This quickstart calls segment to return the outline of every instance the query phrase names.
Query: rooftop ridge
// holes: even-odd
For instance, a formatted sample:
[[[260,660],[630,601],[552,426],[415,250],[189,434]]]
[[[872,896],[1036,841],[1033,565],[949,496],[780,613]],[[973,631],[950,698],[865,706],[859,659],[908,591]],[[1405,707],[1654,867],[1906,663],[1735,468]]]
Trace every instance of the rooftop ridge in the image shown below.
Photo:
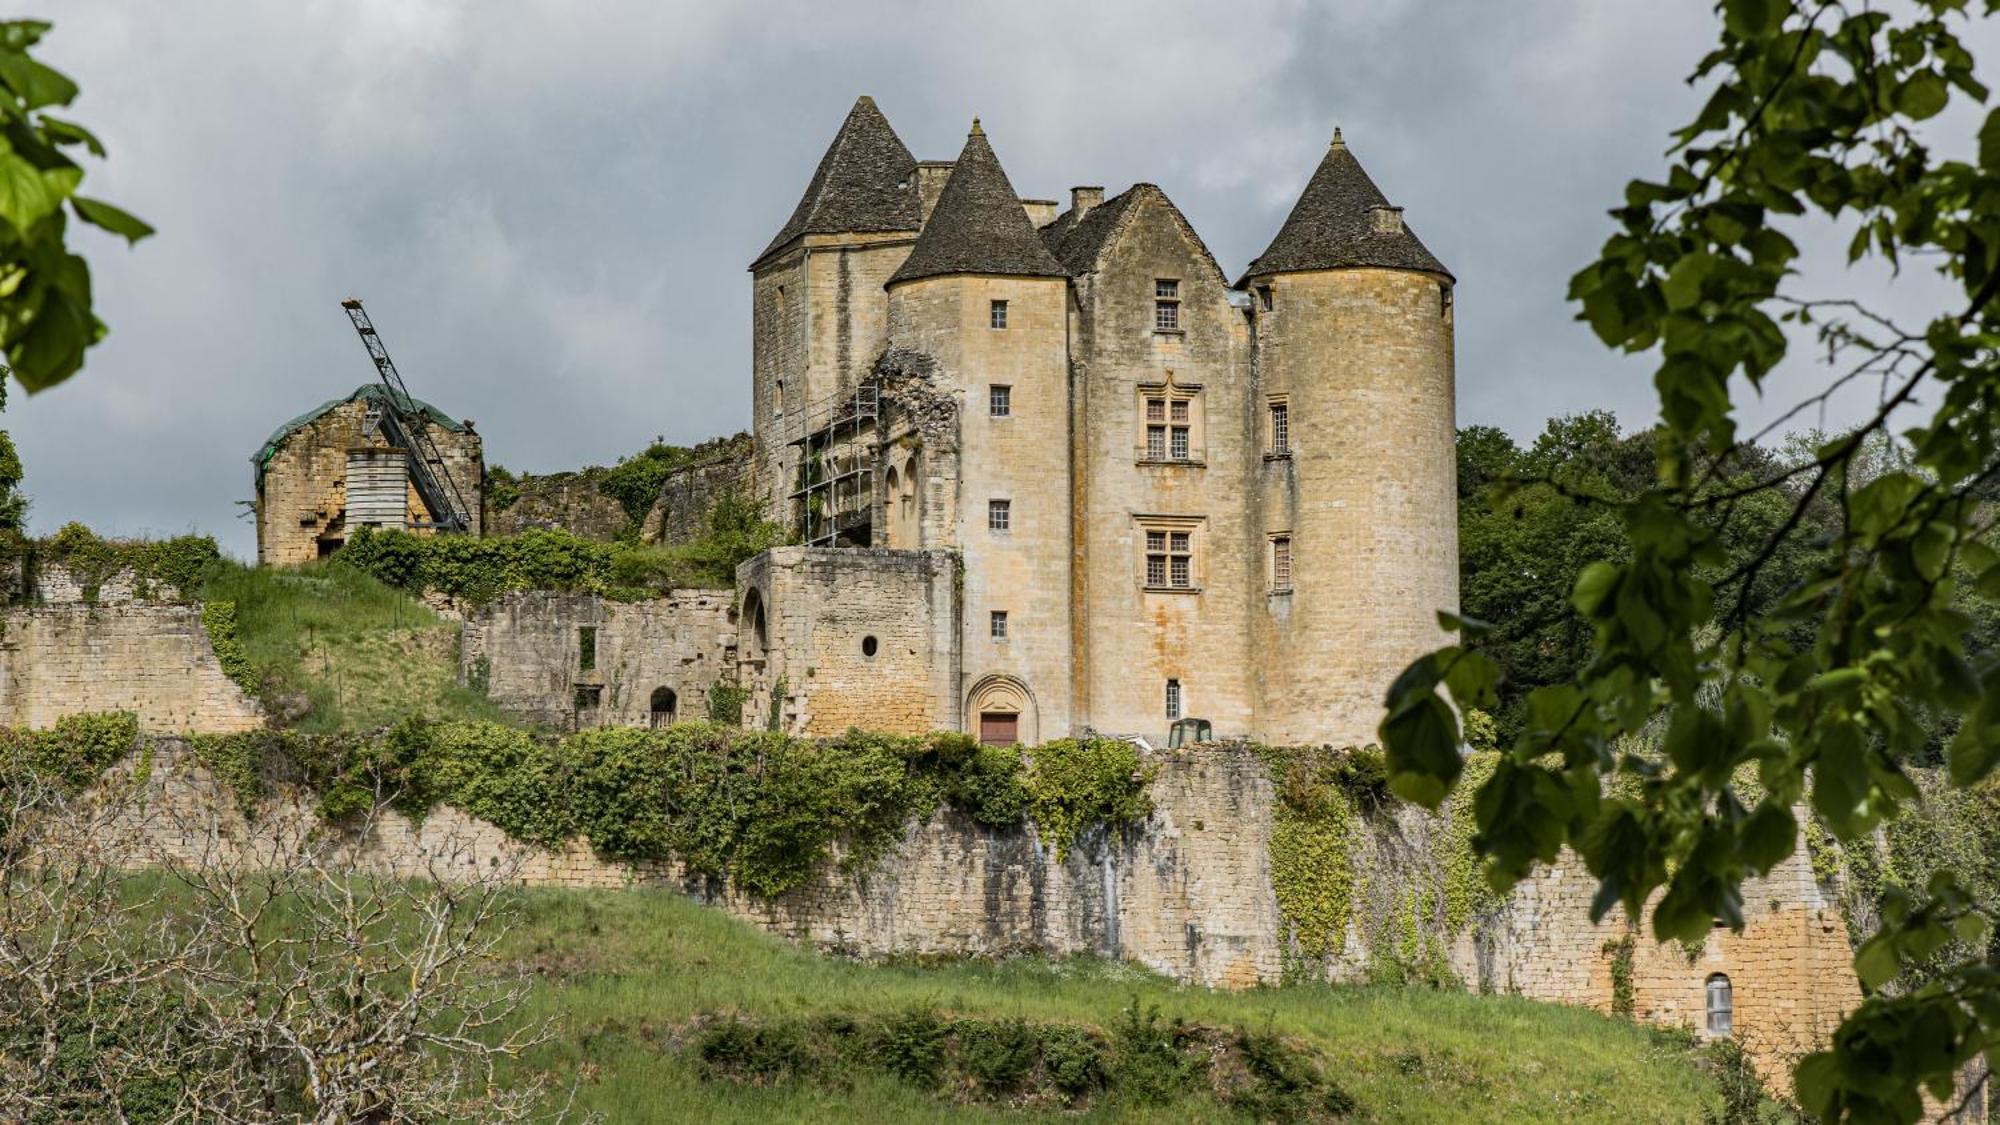
[[[921,224],[915,170],[918,164],[869,95],[860,95],[824,154],[791,217],[750,267],[754,269],[802,235],[856,232],[915,232]]]

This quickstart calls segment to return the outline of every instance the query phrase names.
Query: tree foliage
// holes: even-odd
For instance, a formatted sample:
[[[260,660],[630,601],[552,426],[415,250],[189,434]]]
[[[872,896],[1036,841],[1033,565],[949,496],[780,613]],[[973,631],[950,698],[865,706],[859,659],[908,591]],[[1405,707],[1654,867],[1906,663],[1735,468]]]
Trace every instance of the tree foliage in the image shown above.
[[[100,158],[106,154],[102,143],[84,126],[49,112],[69,105],[79,92],[75,82],[32,57],[30,51],[51,28],[45,21],[0,21],[0,347],[16,379],[31,393],[63,382],[81,366],[85,350],[103,337],[106,327],[93,313],[89,266],[64,243],[70,215],[135,243],[153,232],[149,225],[115,205],[77,193],[85,172],[72,156],[80,149]]]
[[[1857,840],[1921,802],[1907,768],[1934,753],[1940,727],[1954,729],[1946,755],[1954,783],[1971,786],[2000,764],[2000,653],[1968,654],[1964,593],[2000,596],[2000,555],[1992,541],[1994,482],[2000,474],[2000,112],[1985,116],[1974,152],[1940,155],[1923,125],[1955,100],[1987,99],[1957,29],[1968,17],[1964,0],[1919,0],[1892,13],[1850,3],[1724,0],[1719,43],[1694,72],[1711,94],[1695,121],[1677,133],[1664,178],[1632,181],[1600,258],[1575,275],[1570,295],[1607,346],[1657,357],[1656,476],[1631,496],[1604,498],[1622,540],[1576,576],[1570,599],[1590,637],[1579,669],[1522,696],[1518,729],[1474,802],[1489,878],[1504,887],[1571,846],[1600,881],[1593,913],[1647,914],[1657,939],[1695,939],[1718,921],[1743,926],[1742,880],[1768,871],[1798,846],[1793,805],[1806,800],[1839,840]],[[1961,1066],[2000,1045],[2000,970],[1965,958],[1922,983],[1899,979],[1956,939],[1978,949],[1988,927],[1982,907],[1948,870],[1917,893],[1888,893],[1879,932],[1859,948],[1855,966],[1868,995],[1828,1048],[1798,1066],[1798,1095],[1824,1119],[1915,1120],[1923,1091],[1946,1097]],[[1468,640],[1417,660],[1391,688],[1382,732],[1397,793],[1436,806],[1461,772],[1456,708],[1494,704],[1502,666],[1475,646],[1485,624],[1446,617]],[[1739,427],[1731,383],[1759,390],[1799,337],[1812,337],[1827,364],[1824,387],[1801,410],[1864,380],[1881,388],[1867,421],[1787,465],[1760,466]],[[1921,324],[1899,322],[1858,295],[1801,289],[1796,238],[1831,230],[1850,234],[1849,259],[1935,273],[1953,294]],[[1864,480],[1855,469],[1883,434],[1900,430],[1909,458]],[[1620,752],[1622,742],[1657,721],[1666,731],[1660,760]],[[1741,795],[1732,781],[1748,763],[1761,792]],[[1797,577],[1774,590],[1772,575],[1789,564]]]

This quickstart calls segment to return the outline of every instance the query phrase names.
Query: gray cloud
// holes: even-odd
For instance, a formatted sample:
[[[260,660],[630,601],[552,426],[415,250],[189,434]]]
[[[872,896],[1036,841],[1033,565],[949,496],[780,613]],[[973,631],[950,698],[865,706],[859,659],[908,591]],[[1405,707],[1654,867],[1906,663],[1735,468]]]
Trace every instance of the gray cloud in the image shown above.
[[[1513,4],[1210,2],[939,4],[559,2],[488,4],[441,0],[163,5],[65,0],[47,54],[85,88],[74,115],[98,129],[113,152],[89,186],[154,222],[161,233],[136,249],[84,235],[110,336],[77,380],[31,400],[17,394],[4,417],[28,465],[37,531],[77,518],[112,533],[212,531],[239,555],[253,544],[232,503],[251,494],[247,457],[276,423],[360,383],[371,373],[336,301],[362,295],[416,392],[480,423],[492,461],[538,472],[615,459],[657,434],[687,443],[748,423],[748,261],[783,221],[855,94],[871,92],[919,157],[950,157],[977,113],[1022,193],[1057,197],[1073,183],[1159,182],[1186,211],[1230,271],[1263,249],[1339,123],[1368,169],[1460,279],[1460,418],[1532,435],[1549,415],[1605,406],[1636,422],[1651,406],[1647,364],[1605,354],[1561,299],[1568,275],[1593,255],[1625,179],[1657,170],[1668,131],[1691,115],[1699,96],[1680,81],[1713,36],[1707,6],[1592,0]],[[1968,138],[1976,118],[1963,114],[1940,125],[1941,140]],[[1780,378],[1774,400],[1812,376],[1801,370]],[[1837,281],[1831,242],[1812,268]],[[1990,57],[2000,42],[1983,28],[1976,45]]]

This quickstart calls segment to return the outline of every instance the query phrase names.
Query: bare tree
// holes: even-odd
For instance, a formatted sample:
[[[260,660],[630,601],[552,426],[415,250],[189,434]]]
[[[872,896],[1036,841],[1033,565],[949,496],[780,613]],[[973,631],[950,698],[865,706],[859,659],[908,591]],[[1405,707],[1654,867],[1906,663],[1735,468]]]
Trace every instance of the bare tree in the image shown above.
[[[195,811],[146,807],[136,785],[100,784],[86,800],[15,769],[0,776],[9,802],[0,862],[0,1119],[280,1123],[562,1120],[571,1114],[522,1056],[551,1036],[551,1025],[523,1018],[528,976],[506,970],[498,953],[515,917],[518,854],[474,865],[464,839],[431,851],[424,871],[392,873],[363,864],[375,814],[338,828],[279,819],[230,833],[217,806]],[[157,873],[127,874],[137,860],[151,860]],[[146,841],[181,841],[178,848],[134,849]]]

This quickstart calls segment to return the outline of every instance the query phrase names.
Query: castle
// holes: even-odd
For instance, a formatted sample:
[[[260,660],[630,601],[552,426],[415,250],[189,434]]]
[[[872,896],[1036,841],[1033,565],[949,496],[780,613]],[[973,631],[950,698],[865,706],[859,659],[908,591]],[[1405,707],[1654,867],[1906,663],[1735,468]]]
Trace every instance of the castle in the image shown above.
[[[1372,742],[1384,688],[1411,658],[1441,643],[1435,612],[1456,607],[1452,277],[1368,176],[1338,133],[1270,246],[1233,283],[1165,191],[1143,182],[1107,199],[1101,187],[1074,187],[1069,206],[1018,197],[977,120],[956,161],[916,161],[869,97],[850,111],[789,219],[752,264],[754,428],[759,485],[774,518],[800,529],[809,547],[875,549],[842,569],[909,584],[910,553],[946,551],[961,569],[955,605],[921,604],[928,628],[903,619],[898,691],[928,693],[931,725],[977,732],[985,741],[1035,741],[1084,729],[1159,737],[1184,715],[1208,719],[1218,734],[1284,742]],[[825,662],[821,653],[772,652],[770,568],[753,563],[743,577],[750,638],[743,647],[765,691]],[[887,646],[856,631],[849,644]]]

